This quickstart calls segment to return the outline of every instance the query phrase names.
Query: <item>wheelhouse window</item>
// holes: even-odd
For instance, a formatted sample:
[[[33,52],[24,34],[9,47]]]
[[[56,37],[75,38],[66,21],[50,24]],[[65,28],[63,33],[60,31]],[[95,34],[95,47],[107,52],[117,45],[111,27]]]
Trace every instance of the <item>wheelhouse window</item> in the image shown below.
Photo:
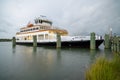
[[[38,35],[38,39],[40,40],[44,40],[44,35],[40,34],[42,35]]]
[[[45,39],[48,39],[48,34],[45,34]]]

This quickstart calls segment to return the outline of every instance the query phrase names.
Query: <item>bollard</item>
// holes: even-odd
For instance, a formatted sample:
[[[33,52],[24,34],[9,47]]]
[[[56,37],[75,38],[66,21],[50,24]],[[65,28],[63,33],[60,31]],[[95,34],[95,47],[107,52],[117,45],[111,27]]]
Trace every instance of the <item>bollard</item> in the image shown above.
[[[16,39],[17,38],[13,37],[12,42],[13,47],[17,46],[16,45]]]
[[[105,49],[110,49],[110,38],[108,34],[105,34],[104,39]]]
[[[90,42],[90,49],[96,49],[96,44],[95,37],[95,33],[93,32],[91,33]]]
[[[57,33],[57,39],[56,44],[56,48],[61,48],[61,38],[60,34]]]
[[[33,37],[33,46],[36,47],[37,47],[37,36],[35,34]]]

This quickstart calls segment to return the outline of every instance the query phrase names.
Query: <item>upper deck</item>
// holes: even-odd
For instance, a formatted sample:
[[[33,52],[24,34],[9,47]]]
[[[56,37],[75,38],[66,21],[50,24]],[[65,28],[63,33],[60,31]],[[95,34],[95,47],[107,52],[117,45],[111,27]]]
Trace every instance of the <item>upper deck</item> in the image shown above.
[[[31,23],[29,22],[26,27],[24,27],[20,28],[20,32],[17,32],[16,35],[22,34],[31,33],[40,32],[47,31],[51,32],[51,31],[55,33],[66,34],[68,34],[67,30],[62,29],[52,26],[52,21],[49,20],[44,16],[40,17],[39,17],[35,19],[34,18],[34,23]]]

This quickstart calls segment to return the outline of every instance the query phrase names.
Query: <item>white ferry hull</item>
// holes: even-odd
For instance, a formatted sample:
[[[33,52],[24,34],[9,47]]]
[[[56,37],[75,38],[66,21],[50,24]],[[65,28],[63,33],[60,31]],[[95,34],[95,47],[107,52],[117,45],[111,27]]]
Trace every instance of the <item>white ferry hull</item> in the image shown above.
[[[75,47],[86,48],[90,48],[90,40],[86,40],[82,41],[62,41],[61,43],[61,47]],[[37,46],[45,46],[52,47],[50,46],[55,47],[56,47],[56,42],[37,42]],[[29,42],[25,41],[27,42],[16,42],[17,44],[24,45],[33,45],[33,42]],[[96,47],[97,49],[100,45],[100,43],[101,45],[104,40],[102,39],[100,40],[96,40]]]
[[[90,46],[90,36],[70,36],[68,35],[68,31],[64,29],[61,29],[57,27],[52,26],[52,21],[49,20],[42,17],[42,16],[40,17],[39,17],[35,19],[35,23],[33,24],[29,22],[27,26],[20,28],[20,32],[17,32],[16,35],[16,43],[19,44],[29,45],[33,45],[33,38],[34,40],[33,36],[36,36],[37,44],[39,46],[56,46],[56,42],[58,38],[58,34],[60,35],[59,39],[61,40],[61,47],[78,47],[89,48]],[[103,41],[103,39],[99,36],[96,35],[95,37],[96,43],[96,48],[100,47],[99,46]]]

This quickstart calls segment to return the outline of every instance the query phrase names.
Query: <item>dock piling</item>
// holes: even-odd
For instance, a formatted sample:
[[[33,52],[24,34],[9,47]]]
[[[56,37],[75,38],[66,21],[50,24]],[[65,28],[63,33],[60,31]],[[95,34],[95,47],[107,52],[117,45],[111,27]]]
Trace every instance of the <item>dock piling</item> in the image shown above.
[[[117,37],[115,36],[113,41],[114,49],[113,48],[114,52],[117,52]]]
[[[117,37],[117,52],[120,52],[120,46],[119,37]]]
[[[17,46],[16,45],[16,39],[17,38],[13,37],[12,42],[13,47]]]
[[[104,39],[105,48],[104,46],[105,49],[110,49],[110,45],[111,47],[110,42],[110,38],[108,34],[105,34]]]
[[[112,42],[111,49],[112,51],[118,53],[120,53],[120,37],[118,36],[114,36],[113,38],[112,36],[111,44]]]
[[[33,47],[37,47],[37,36],[35,34],[33,37]]]
[[[57,39],[56,48],[61,48],[61,38],[60,34],[57,33]]]
[[[90,48],[91,50],[95,50],[96,48],[96,44],[95,37],[95,33],[93,32],[91,33],[90,42]]]

